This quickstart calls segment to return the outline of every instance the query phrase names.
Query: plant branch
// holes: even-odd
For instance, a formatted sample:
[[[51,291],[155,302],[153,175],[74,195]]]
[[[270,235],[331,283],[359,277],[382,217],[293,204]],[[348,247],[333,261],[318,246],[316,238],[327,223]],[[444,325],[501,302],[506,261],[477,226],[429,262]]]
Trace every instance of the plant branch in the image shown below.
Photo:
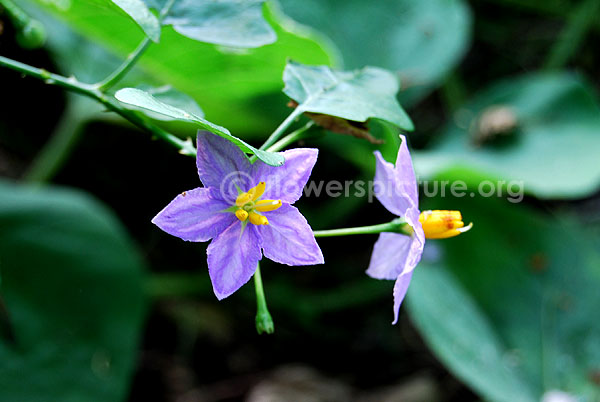
[[[108,97],[93,85],[80,82],[72,76],[68,78],[57,74],[51,73],[46,70],[33,67],[23,63],[1,56],[0,57],[0,65],[22,73],[22,74],[42,80],[50,85],[55,85],[76,93],[89,97],[104,105],[107,109],[118,114],[127,120],[158,138],[170,144],[179,150],[181,154],[192,156],[196,156],[196,151],[190,139],[183,140],[167,132],[131,110],[124,108],[113,97]]]

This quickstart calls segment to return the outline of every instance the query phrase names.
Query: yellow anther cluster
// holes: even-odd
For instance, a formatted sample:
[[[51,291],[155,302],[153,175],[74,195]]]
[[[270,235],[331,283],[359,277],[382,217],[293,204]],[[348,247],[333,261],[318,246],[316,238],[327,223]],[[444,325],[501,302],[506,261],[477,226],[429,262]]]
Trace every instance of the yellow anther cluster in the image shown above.
[[[472,223],[465,227],[460,211],[442,210],[430,210],[428,211],[423,211],[419,217],[419,221],[422,225],[426,239],[441,239],[453,237],[472,229]]]
[[[260,200],[260,197],[264,194],[266,186],[265,182],[260,182],[259,184],[246,192],[239,194],[235,202],[235,207],[237,207],[235,214],[238,219],[243,222],[247,220],[254,225],[269,225],[268,218],[259,213],[273,211],[279,208],[282,204],[281,200]]]

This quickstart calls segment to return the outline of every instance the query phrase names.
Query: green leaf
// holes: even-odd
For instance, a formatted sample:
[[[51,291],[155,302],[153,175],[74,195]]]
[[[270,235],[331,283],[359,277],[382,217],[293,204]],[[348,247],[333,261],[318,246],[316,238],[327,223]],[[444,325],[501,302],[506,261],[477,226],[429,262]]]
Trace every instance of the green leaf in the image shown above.
[[[235,132],[242,132],[266,138],[266,133],[274,131],[273,121],[284,118],[289,113],[281,96],[277,95],[281,89],[281,75],[288,57],[307,63],[320,64],[330,64],[330,57],[322,44],[314,40],[311,33],[267,7],[265,17],[277,34],[278,40],[273,44],[253,49],[242,49],[224,48],[186,38],[170,29],[162,31],[160,43],[150,46],[137,65],[151,77],[151,82],[159,84],[166,83],[194,98],[200,105],[210,120],[227,122],[228,128]],[[144,37],[139,28],[125,15],[114,7],[103,7],[98,0],[84,0],[72,1],[68,9],[58,9],[40,0],[35,3],[65,20],[78,32],[122,56],[131,52]],[[137,86],[138,81],[127,86]]]
[[[131,17],[143,30],[150,39],[155,42],[159,41],[161,29],[160,23],[156,16],[152,14],[146,5],[142,0],[110,0]]]
[[[312,27],[327,35],[340,48],[345,68],[351,69],[360,68],[367,64],[391,70],[398,73],[402,81],[401,99],[415,100],[441,82],[444,78],[460,61],[468,48],[471,32],[471,16],[469,8],[465,1],[457,0],[378,0],[376,7],[370,2],[362,0],[305,0],[300,2],[296,0],[281,0],[284,11],[297,21]]]
[[[151,95],[157,100],[165,104],[187,111],[195,116],[204,117],[204,113],[194,99],[187,95],[172,88],[171,86],[167,85],[159,87],[154,87],[147,85],[139,85],[137,89],[139,89]],[[131,107],[132,109],[136,109],[142,112],[152,119],[167,121],[174,120],[174,117],[163,115],[165,114],[154,113],[144,108]]]
[[[421,263],[414,273],[406,303],[415,324],[436,355],[452,373],[470,385],[486,400],[510,402],[514,401],[529,402],[536,401],[533,392],[521,379],[521,373],[513,367],[505,362],[510,353],[497,334],[485,315],[452,274],[440,267]]]
[[[298,108],[306,112],[320,113],[335,116],[354,121],[364,122],[371,118],[377,118],[391,123],[405,130],[413,130],[413,124],[408,116],[401,107],[395,97],[398,90],[398,83],[394,75],[387,71],[373,67],[368,67],[358,70],[349,72],[335,71],[326,66],[306,66],[291,60],[285,67],[283,78],[285,84],[284,93],[298,103]]]
[[[175,31],[182,35],[194,40],[227,46],[246,48],[258,47],[275,42],[277,35],[263,17],[263,6],[264,0],[175,0],[168,13],[162,21],[163,25],[171,25]],[[158,10],[162,9],[168,0],[146,0],[148,4]]]
[[[426,179],[434,178],[465,181],[472,186],[477,186],[484,180],[504,180],[508,182],[523,183],[526,192],[540,198],[564,198],[583,197],[596,191],[600,182],[600,165],[597,151],[600,147],[600,108],[596,97],[587,85],[576,77],[565,73],[545,74],[538,73],[525,75],[502,81],[485,90],[461,108],[457,115],[458,122],[451,123],[440,135],[440,139],[430,152],[413,152],[416,172]],[[474,129],[487,111],[489,121],[491,107],[506,106],[516,121],[516,129],[486,140],[479,131]]]
[[[2,293],[14,335],[14,343],[0,342],[0,386],[3,401],[120,401],[126,398],[136,359],[136,353],[145,307],[142,283],[142,261],[115,216],[100,204],[81,193],[69,190],[29,188],[0,181],[0,262],[2,270]]]
[[[116,99],[123,103],[135,106],[152,112],[157,113],[172,119],[194,123],[202,128],[210,131],[230,141],[240,148],[244,153],[251,153],[255,155],[262,161],[272,166],[281,166],[284,162],[283,154],[259,150],[240,139],[231,135],[231,133],[225,128],[212,123],[197,115],[167,104],[160,101],[147,92],[134,88],[125,88],[119,90],[115,95]]]
[[[600,359],[600,321],[595,319],[600,301],[600,256],[597,237],[569,219],[543,216],[499,200],[470,198],[446,199],[426,203],[425,208],[461,208],[465,222],[474,221],[474,229],[454,239],[428,243],[428,247],[439,246],[442,259],[435,268],[426,263],[418,267],[408,295],[409,311],[421,333],[441,360],[457,375],[479,392],[484,399],[503,401],[526,400],[541,400],[543,394],[552,390],[559,390],[576,395],[583,400],[599,400],[600,390],[594,381]],[[521,393],[523,399],[509,397]]]

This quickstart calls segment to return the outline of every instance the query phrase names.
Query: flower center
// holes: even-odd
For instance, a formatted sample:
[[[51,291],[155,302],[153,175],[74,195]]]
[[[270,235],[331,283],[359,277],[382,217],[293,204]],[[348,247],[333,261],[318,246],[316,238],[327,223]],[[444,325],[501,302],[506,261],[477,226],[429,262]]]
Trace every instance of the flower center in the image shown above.
[[[260,182],[258,185],[245,192],[238,195],[234,207],[236,216],[240,221],[245,222],[246,220],[255,225],[268,225],[268,219],[263,215],[261,213],[275,210],[282,206],[281,200],[262,200],[260,199],[265,191],[266,186],[264,182]]]
[[[422,225],[426,239],[442,239],[456,236],[471,229],[473,225],[472,223],[465,227],[462,218],[460,211],[442,210],[422,211],[419,217],[419,221]]]

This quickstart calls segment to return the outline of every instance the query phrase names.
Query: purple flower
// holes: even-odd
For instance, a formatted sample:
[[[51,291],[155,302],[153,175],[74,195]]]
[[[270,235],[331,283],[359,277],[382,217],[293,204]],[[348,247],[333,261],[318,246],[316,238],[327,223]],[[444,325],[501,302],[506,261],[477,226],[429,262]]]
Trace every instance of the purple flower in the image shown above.
[[[376,151],[375,195],[385,208],[394,214],[402,217],[413,228],[413,235],[409,236],[398,233],[385,232],[380,234],[379,238],[375,244],[367,274],[373,278],[380,279],[396,280],[393,291],[394,299],[394,319],[393,324],[397,323],[399,309],[408,289],[412,276],[413,270],[420,261],[425,243],[425,238],[438,239],[455,236],[470,229],[472,224],[464,228],[460,211],[428,211],[420,212],[418,206],[418,187],[410,156],[404,136],[400,136],[402,141],[399,149],[395,166],[385,161],[380,153]]]
[[[207,132],[199,132],[197,139],[197,167],[199,176],[204,186],[181,193],[151,221],[167,233],[187,241],[202,242],[213,239],[207,250],[209,275],[217,298],[222,299],[232,294],[252,277],[263,254],[271,260],[288,265],[308,265],[324,263],[323,255],[305,218],[292,204],[299,199],[317,158],[318,150],[301,148],[284,151],[285,163],[282,167],[272,167],[260,161],[251,164],[239,148],[223,138]]]

